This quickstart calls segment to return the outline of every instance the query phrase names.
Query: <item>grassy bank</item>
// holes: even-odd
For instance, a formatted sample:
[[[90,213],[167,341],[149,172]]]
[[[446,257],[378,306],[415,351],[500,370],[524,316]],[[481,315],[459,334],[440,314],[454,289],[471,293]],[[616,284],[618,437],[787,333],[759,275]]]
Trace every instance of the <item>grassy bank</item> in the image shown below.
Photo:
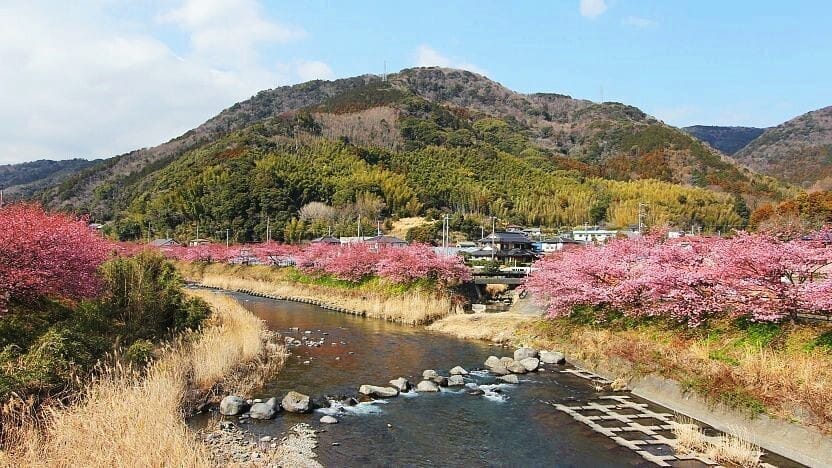
[[[462,311],[449,293],[436,289],[431,283],[393,284],[374,278],[355,283],[324,277],[313,277],[302,274],[291,268],[276,268],[261,266],[247,266],[220,264],[179,263],[177,267],[186,279],[207,286],[233,290],[245,289],[265,294],[322,301],[336,307],[352,310],[367,317],[414,325],[430,323],[434,320]]]
[[[656,321],[634,322],[621,319],[595,324],[579,314],[571,318],[535,321],[522,325],[515,334],[514,340],[519,343],[528,343],[544,348],[553,348],[565,350],[568,356],[596,369],[627,378],[635,378],[653,373],[680,382],[685,389],[696,392],[712,402],[742,410],[750,416],[765,413],[781,419],[816,428],[827,435],[832,433],[832,342],[832,325],[767,324],[724,321],[708,324],[698,328],[689,328],[676,324]]]
[[[116,366],[103,372],[98,380],[88,385],[74,403],[50,409],[43,420],[23,425],[7,442],[0,462],[10,466],[208,466],[213,464],[210,453],[189,431],[183,420],[184,408],[195,401],[222,388],[245,393],[278,370],[282,365],[286,355],[285,349],[257,318],[234,301],[226,297],[205,292],[196,292],[211,305],[213,313],[203,331],[186,336],[160,352],[159,357],[143,370]]]
[[[463,339],[478,339],[501,343],[511,342],[517,329],[522,326],[538,319],[533,316],[508,312],[502,313],[479,313],[450,315],[434,322],[427,327],[430,330],[445,333]]]

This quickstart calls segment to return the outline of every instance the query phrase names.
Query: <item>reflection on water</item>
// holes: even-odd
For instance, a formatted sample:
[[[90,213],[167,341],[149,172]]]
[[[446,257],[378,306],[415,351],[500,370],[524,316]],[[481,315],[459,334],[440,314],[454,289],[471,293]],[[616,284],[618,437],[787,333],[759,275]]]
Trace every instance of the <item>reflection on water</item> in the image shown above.
[[[319,410],[314,415],[295,415],[282,412],[272,421],[251,421],[246,428],[259,435],[278,435],[296,422],[307,422],[325,431],[319,434],[319,460],[327,466],[650,466],[641,458],[542,402],[586,400],[595,394],[585,380],[549,370],[524,376],[520,385],[499,384],[486,372],[473,372],[464,380],[484,385],[485,395],[473,396],[461,388],[430,394],[409,393],[388,400]],[[453,366],[460,365],[469,370],[480,368],[489,355],[511,355],[511,350],[481,342],[459,340],[417,328],[330,312],[311,305],[235,295],[241,303],[283,335],[312,341],[325,340],[320,347],[291,347],[292,354],[277,379],[258,391],[254,398],[279,397],[291,389],[317,397],[328,395],[356,395],[360,384],[388,385],[389,380],[402,376],[416,384],[424,369],[434,369],[444,376]],[[316,421],[324,414],[334,414],[340,424],[326,426]],[[197,419],[192,423],[197,425],[206,421]]]

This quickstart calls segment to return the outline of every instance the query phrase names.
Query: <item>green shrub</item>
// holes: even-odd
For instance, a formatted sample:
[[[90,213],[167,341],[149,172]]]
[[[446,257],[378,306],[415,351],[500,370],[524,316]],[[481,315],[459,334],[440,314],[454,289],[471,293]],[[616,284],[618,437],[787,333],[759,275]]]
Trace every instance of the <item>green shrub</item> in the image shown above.
[[[125,354],[128,361],[133,364],[140,366],[146,365],[153,358],[154,344],[148,340],[140,339],[129,346]]]

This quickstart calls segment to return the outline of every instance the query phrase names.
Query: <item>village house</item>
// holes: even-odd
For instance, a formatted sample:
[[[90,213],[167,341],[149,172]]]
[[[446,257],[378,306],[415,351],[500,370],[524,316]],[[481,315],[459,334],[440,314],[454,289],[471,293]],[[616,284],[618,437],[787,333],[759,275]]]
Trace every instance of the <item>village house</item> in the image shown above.
[[[573,240],[585,243],[592,243],[597,244],[606,243],[608,240],[613,239],[617,236],[619,231],[613,230],[603,229],[597,226],[583,226],[574,228],[572,232],[572,238]]]
[[[157,248],[165,248],[181,246],[178,242],[173,239],[169,238],[159,238],[161,239],[156,239],[150,242],[150,245]]]
[[[379,235],[367,238],[362,242],[369,244],[373,250],[377,251],[382,248],[398,248],[405,247],[409,244],[407,242],[399,238],[393,236],[383,235]]]
[[[315,244],[319,244],[340,245],[342,240],[333,236],[323,236],[311,240],[310,243]]]
[[[535,251],[545,254],[551,253],[563,250],[566,246],[581,246],[585,244],[583,242],[566,237],[560,236],[542,240],[532,243]]]

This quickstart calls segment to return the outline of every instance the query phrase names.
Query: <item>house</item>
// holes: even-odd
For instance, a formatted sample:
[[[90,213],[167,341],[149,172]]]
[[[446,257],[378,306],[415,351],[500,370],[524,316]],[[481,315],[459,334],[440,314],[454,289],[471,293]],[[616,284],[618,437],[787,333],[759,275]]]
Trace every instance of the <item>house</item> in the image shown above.
[[[311,240],[310,243],[315,244],[319,244],[340,245],[342,240],[333,236],[323,236]]]
[[[524,233],[515,231],[498,231],[490,234],[477,241],[477,245],[481,248],[492,248],[499,251],[506,251],[514,249],[528,250],[532,250],[532,242]]]
[[[393,236],[381,235],[377,235],[377,236],[366,238],[363,242],[371,245],[374,250],[377,250],[381,248],[398,248],[405,247],[409,244],[407,242],[399,238]]]
[[[195,246],[208,245],[212,242],[209,241],[211,240],[198,238],[192,240],[188,242],[188,245],[192,247]]]
[[[572,232],[572,240],[579,241],[585,243],[596,243],[594,244],[604,243],[611,239],[614,239],[618,234],[618,230],[611,230],[603,229],[597,226],[585,226],[581,227],[576,227]]]
[[[565,247],[572,246],[581,246],[585,244],[583,242],[566,237],[559,236],[553,238],[545,239],[532,243],[535,251],[546,254],[563,250]]]
[[[489,260],[493,259],[502,263],[507,264],[529,263],[534,261],[538,257],[535,253],[528,249],[514,248],[503,250],[492,250],[488,247],[475,250],[467,253],[474,260]]]
[[[528,228],[522,229],[522,232],[528,237],[531,239],[540,239],[544,236],[540,227],[531,227],[533,228]]]
[[[169,238],[159,238],[161,239],[156,239],[150,242],[151,246],[159,248],[174,247],[181,246],[178,242],[173,239]]]

